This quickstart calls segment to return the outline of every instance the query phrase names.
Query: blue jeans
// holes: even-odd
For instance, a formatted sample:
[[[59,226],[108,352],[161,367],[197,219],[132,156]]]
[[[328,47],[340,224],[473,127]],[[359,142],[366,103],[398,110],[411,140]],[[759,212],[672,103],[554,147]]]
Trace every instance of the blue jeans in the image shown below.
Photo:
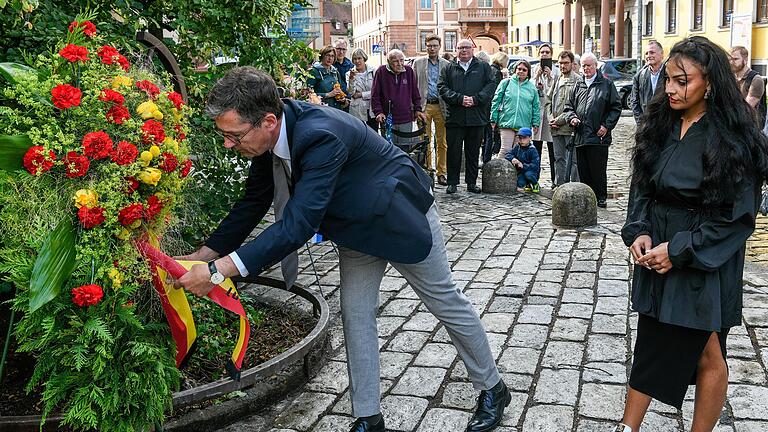
[[[537,183],[539,178],[539,173],[533,170],[529,171],[518,170],[517,185],[520,188],[522,188],[529,184],[533,185]]]

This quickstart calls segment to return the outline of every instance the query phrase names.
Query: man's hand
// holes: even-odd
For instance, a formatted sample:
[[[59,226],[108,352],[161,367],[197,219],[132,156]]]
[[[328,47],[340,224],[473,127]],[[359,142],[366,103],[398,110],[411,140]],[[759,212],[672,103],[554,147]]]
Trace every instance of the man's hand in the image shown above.
[[[416,111],[414,116],[414,120],[420,120],[424,122],[425,124],[427,121],[426,115],[424,112],[420,111]]]
[[[212,290],[214,286],[210,281],[211,275],[207,264],[197,264],[192,266],[190,270],[180,278],[173,283],[176,288],[183,288],[199,297],[205,296]]]
[[[470,107],[474,106],[474,98],[470,96],[464,96],[462,105],[465,107]]]
[[[376,121],[381,124],[382,123],[384,123],[386,119],[386,115],[382,113],[381,113],[377,115],[376,116]]]
[[[655,270],[658,274],[664,274],[672,269],[672,264],[669,258],[668,247],[668,242],[664,242],[649,251],[638,260],[639,264],[643,265],[647,268]]]
[[[608,133],[608,129],[604,126],[601,125],[597,133],[598,136],[602,138],[603,137]]]
[[[179,261],[179,260],[188,261],[201,261],[208,262],[219,257],[218,253],[212,249],[206,246],[202,246],[201,248],[194,252],[190,254],[181,256],[174,256],[173,259]]]
[[[580,120],[576,117],[572,118],[569,123],[571,124],[570,125],[575,127],[579,125],[580,124]]]
[[[559,127],[554,119],[549,121],[549,125],[551,129],[558,129]]]

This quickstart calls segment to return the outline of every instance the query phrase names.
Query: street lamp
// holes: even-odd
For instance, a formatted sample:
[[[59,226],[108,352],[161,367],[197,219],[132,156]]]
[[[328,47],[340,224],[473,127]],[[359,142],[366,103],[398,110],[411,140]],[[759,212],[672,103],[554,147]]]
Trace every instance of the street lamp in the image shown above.
[[[382,56],[384,40],[383,39],[382,32],[381,27],[382,29],[382,22],[379,18],[378,23],[379,51],[380,61],[380,65],[384,64],[383,63],[383,59]]]

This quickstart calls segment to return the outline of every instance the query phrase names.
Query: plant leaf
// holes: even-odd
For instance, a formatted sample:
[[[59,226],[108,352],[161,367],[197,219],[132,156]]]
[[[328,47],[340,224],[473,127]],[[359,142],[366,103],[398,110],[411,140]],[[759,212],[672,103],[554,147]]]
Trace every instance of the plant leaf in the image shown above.
[[[18,170],[23,168],[23,157],[32,145],[31,140],[25,135],[0,135],[0,170],[4,170],[9,171]]]
[[[37,74],[36,70],[28,66],[18,63],[12,63],[4,62],[0,64],[0,75],[7,81],[13,84],[17,83],[19,78],[25,75],[30,74]]]
[[[63,283],[70,278],[75,266],[75,231],[71,218],[64,218],[46,239],[35,262],[30,283],[30,312],[33,312],[59,295]]]

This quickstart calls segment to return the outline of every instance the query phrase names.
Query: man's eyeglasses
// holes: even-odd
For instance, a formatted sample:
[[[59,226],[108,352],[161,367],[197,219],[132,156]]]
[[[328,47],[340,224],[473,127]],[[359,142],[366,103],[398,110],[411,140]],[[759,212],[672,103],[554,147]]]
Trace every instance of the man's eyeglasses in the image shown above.
[[[225,140],[228,140],[232,142],[237,146],[241,146],[241,140],[247,136],[252,130],[256,128],[256,124],[252,124],[251,128],[244,132],[238,135],[236,135],[219,130],[218,128],[214,129],[214,132],[219,136]]]
[[[474,47],[470,46],[461,46],[459,47],[456,48],[460,50],[468,49],[472,49]]]
[[[438,44],[426,44],[427,48],[438,48],[441,46]]]

